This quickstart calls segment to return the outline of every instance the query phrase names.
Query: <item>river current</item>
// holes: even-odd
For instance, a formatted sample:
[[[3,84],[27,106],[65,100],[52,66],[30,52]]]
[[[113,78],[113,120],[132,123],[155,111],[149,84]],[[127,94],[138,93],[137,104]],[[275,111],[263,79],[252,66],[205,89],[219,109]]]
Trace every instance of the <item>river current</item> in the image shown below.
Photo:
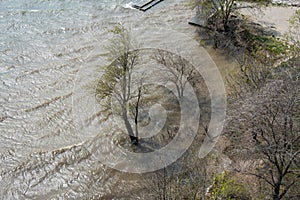
[[[97,150],[103,148],[110,148],[101,146],[101,142],[97,142],[106,131],[99,128],[100,119],[96,104],[89,104],[88,93],[84,91],[85,85],[93,81],[97,72],[97,67],[106,63],[104,56],[107,51],[103,48],[109,37],[108,30],[120,22],[133,31],[133,35],[140,36],[139,42],[145,42],[151,44],[161,44],[165,42],[156,34],[160,31],[151,32],[151,28],[162,29],[169,29],[174,32],[193,35],[195,29],[187,24],[187,20],[195,14],[180,0],[171,1],[166,0],[145,13],[130,8],[130,1],[111,0],[0,0],[0,153],[0,199],[108,199],[119,196],[126,196],[126,192],[134,188],[135,177],[109,170],[97,159]],[[174,36],[175,47],[180,42],[180,38]]]
[[[120,22],[131,31],[134,37],[141,46],[148,48],[170,48],[178,53],[187,55],[190,60],[198,60],[203,61],[203,68],[209,69],[209,57],[196,38],[195,27],[188,25],[187,21],[194,16],[194,12],[186,4],[186,0],[166,0],[146,12],[143,12],[130,8],[130,0],[0,0],[0,182],[0,199],[131,199],[135,191],[140,187],[138,181],[142,175],[124,173],[112,170],[101,162],[99,158],[105,152],[108,157],[114,141],[110,139],[105,143],[108,134],[117,128],[106,122],[99,112],[99,108],[87,86],[99,76],[99,67],[108,63],[105,57],[108,51],[104,48],[111,36],[108,31]],[[215,87],[220,88],[220,83],[216,82]]]

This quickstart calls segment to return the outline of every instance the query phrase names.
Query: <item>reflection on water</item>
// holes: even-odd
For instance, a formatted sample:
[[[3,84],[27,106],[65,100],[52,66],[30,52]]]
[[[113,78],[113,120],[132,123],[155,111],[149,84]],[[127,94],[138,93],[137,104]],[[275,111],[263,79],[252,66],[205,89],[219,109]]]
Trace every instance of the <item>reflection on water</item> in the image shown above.
[[[32,0],[28,1],[12,0],[0,1],[0,149],[0,199],[47,199],[54,198],[77,199],[89,199],[112,195],[121,189],[131,190],[135,184],[134,176],[129,177],[108,169],[101,164],[95,156],[98,150],[105,148],[109,154],[109,146],[103,147],[100,142],[104,133],[98,130],[101,118],[95,105],[83,105],[85,92],[82,87],[95,79],[97,72],[96,68],[106,63],[103,56],[107,51],[103,48],[109,37],[108,31],[115,23],[120,22],[131,28],[136,35],[141,35],[151,43],[162,43],[161,39],[148,32],[149,27],[163,28],[168,27],[182,33],[193,34],[194,28],[187,25],[186,21],[193,15],[193,11],[187,11],[181,0],[165,1],[146,13],[123,7],[131,1],[114,0],[110,1],[89,0],[85,1],[79,0]],[[74,113],[74,108],[82,114],[80,118],[85,122],[78,125],[78,118]],[[95,109],[93,115],[85,115],[85,109]],[[180,38],[174,38],[174,41],[180,42]],[[124,180],[131,181],[129,186]]]

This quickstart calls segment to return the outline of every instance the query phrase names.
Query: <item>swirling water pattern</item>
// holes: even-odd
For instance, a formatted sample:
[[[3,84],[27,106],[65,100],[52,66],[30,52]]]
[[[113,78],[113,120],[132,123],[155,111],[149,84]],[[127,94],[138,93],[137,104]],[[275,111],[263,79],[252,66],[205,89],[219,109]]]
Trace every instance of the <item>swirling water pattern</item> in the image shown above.
[[[143,21],[135,22],[137,15],[145,20],[149,19],[151,14],[145,15],[126,6],[131,1],[117,0],[0,0],[0,161],[0,199],[95,199],[110,195],[114,196],[114,188],[122,188],[124,183],[121,173],[112,172],[107,169],[95,158],[95,154],[100,144],[94,142],[100,135],[90,135],[88,131],[81,131],[98,123],[98,115],[86,116],[84,127],[77,126],[74,119],[74,102],[80,102],[82,95],[74,94],[81,90],[75,87],[78,82],[83,85],[94,79],[85,80],[95,71],[90,66],[101,65],[101,56],[106,51],[102,48],[107,38],[107,31],[115,24],[119,22],[134,22],[132,26],[140,29],[140,33],[144,33],[144,26],[156,24],[156,20],[143,25]],[[126,190],[133,188],[127,185]],[[159,16],[160,12],[154,15]]]

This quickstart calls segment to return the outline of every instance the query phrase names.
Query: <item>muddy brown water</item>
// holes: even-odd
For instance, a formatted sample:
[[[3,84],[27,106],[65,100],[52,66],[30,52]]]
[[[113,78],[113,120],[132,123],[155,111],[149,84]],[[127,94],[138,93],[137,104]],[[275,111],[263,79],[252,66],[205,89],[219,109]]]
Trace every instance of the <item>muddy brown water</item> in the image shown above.
[[[161,28],[180,33],[192,38],[194,34],[195,28],[188,25],[187,20],[195,14],[186,8],[183,1],[178,0],[161,3],[145,13],[129,8],[128,1],[67,1],[47,1],[41,0],[33,1],[22,1],[10,0],[0,2],[0,66],[0,199],[97,199],[126,195],[126,191],[133,189],[140,175],[130,175],[111,170],[102,164],[97,157],[100,149],[109,153],[110,146],[101,146],[104,136],[111,127],[107,124],[103,123],[101,113],[91,94],[85,90],[85,86],[97,78],[100,66],[108,63],[104,55],[108,52],[104,47],[111,36],[108,32],[116,23],[122,23],[132,31],[134,36],[142,35],[143,39],[139,39],[139,43],[161,44],[165,42],[149,29],[154,28],[159,32]],[[181,39],[174,36],[173,40],[180,43]]]
[[[105,141],[109,132],[113,127],[105,121],[93,96],[85,87],[99,76],[101,67],[108,62],[105,57],[107,52],[104,46],[108,44],[108,40],[112,36],[107,32],[117,23],[122,23],[131,30],[138,43],[145,47],[169,47],[177,53],[182,53],[189,59],[196,60],[207,57],[209,52],[220,68],[222,75],[226,75],[226,69],[232,66],[234,62],[209,47],[205,50],[200,46],[195,27],[188,25],[187,21],[194,16],[194,12],[189,9],[183,0],[164,1],[145,13],[130,8],[129,1],[116,0],[112,1],[78,0],[72,1],[68,0],[60,1],[33,0],[27,1],[12,0],[0,1],[0,158],[0,199],[109,199],[121,197],[129,198],[128,191],[134,192],[142,175],[136,174],[129,174],[109,169],[98,159],[99,151],[105,152],[109,155],[111,145],[103,146],[103,142],[107,142],[113,145],[113,140]],[[195,49],[190,49],[192,43]],[[180,52],[183,48],[187,51]]]

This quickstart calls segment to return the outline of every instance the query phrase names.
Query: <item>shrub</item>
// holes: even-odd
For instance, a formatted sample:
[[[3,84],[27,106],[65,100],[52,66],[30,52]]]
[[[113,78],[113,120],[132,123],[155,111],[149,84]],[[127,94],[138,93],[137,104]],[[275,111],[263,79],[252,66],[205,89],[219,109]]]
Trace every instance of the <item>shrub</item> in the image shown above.
[[[250,196],[249,192],[247,190],[242,184],[237,182],[234,178],[228,175],[226,171],[221,174],[217,175],[214,179],[214,181],[210,189],[210,199],[215,200],[232,200],[236,199],[245,200],[251,199]]]

